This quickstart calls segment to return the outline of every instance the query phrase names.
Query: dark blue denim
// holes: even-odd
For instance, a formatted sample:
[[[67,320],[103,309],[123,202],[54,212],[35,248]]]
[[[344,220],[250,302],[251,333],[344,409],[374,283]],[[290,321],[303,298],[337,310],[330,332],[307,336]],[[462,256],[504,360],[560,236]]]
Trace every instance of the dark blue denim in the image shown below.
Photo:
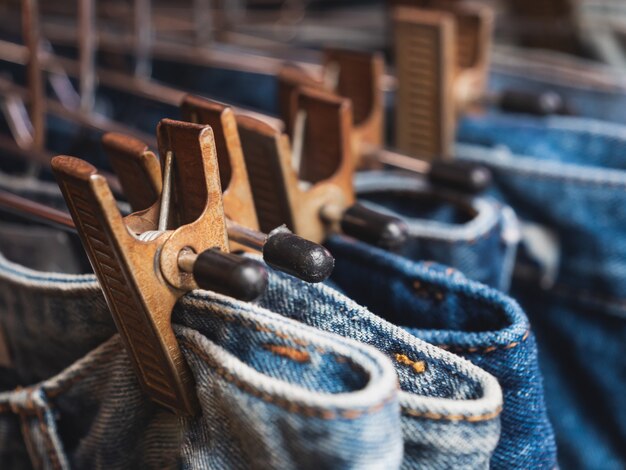
[[[539,370],[536,345],[527,317],[515,301],[494,289],[469,280],[457,270],[428,263],[418,263],[345,237],[335,236],[330,238],[327,245],[336,258],[336,265],[332,280],[343,292],[390,322],[401,326],[414,335],[428,342],[461,355],[495,376],[501,384],[504,400],[501,439],[491,460],[491,467],[500,469],[555,468],[556,454],[553,432],[546,413],[541,374]]]
[[[511,209],[488,197],[473,197],[440,187],[433,187],[422,179],[406,172],[386,171],[359,172],[355,178],[355,188],[360,201],[380,211],[401,217],[409,225],[409,239],[396,253],[413,260],[420,261],[430,260],[454,267],[473,279],[504,291],[508,290],[519,237],[517,218]]]
[[[577,118],[491,117],[465,119],[460,128],[460,140],[482,145],[459,144],[456,149],[460,158],[489,166],[495,177],[492,194],[514,207],[522,222],[523,235],[513,282],[513,293],[529,314],[540,348],[548,408],[556,433],[560,463],[563,468],[585,468],[622,469],[626,466],[626,360],[626,183],[626,126]]]
[[[570,111],[579,116],[621,123],[626,123],[626,82],[622,74],[617,70],[602,64],[555,52],[534,50],[526,50],[508,46],[495,48],[492,57],[492,64],[489,85],[491,93],[509,89],[530,92],[544,92],[550,90],[558,93],[565,101]]]

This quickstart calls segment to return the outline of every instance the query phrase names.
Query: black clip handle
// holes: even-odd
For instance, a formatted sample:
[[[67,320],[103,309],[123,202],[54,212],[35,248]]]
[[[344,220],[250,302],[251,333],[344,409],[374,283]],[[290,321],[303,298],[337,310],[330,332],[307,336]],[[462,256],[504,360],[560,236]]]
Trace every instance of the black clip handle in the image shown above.
[[[375,245],[388,250],[395,250],[402,246],[408,239],[408,225],[400,218],[381,213],[377,211],[370,209],[359,203],[355,203],[343,213],[340,224],[343,232],[348,235],[370,244]]]
[[[270,232],[263,248],[263,257],[266,263],[274,268],[299,278],[307,282],[316,283],[326,280],[332,272],[335,260],[329,251],[321,245],[293,234],[286,227],[280,227]]]
[[[200,288],[213,291],[245,301],[251,301],[259,297],[267,289],[268,279],[268,274],[263,264],[255,260],[246,258],[230,253],[223,252],[216,248],[212,248],[201,253],[197,257],[193,265],[193,277]]]
[[[530,114],[539,116],[558,115],[569,115],[573,114],[570,109],[565,100],[561,95],[554,91],[534,92],[530,92],[515,90],[504,90],[500,95],[498,102],[499,108],[506,112]]]
[[[449,161],[440,161],[432,162],[428,175],[429,181],[435,185],[440,185],[472,194],[477,194],[482,192],[490,186],[492,179],[491,171],[486,167],[473,163],[455,160]]]

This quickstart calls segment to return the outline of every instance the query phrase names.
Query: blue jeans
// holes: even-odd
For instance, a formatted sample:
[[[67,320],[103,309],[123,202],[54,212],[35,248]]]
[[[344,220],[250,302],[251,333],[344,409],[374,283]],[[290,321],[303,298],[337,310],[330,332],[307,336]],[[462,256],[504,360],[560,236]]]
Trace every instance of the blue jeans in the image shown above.
[[[539,370],[536,344],[527,317],[515,301],[494,289],[469,280],[457,270],[429,263],[418,263],[347,238],[336,236],[329,240],[328,247],[336,258],[336,266],[332,279],[344,293],[392,323],[400,325],[413,335],[428,342],[461,355],[492,374],[498,379],[503,391],[504,401],[501,438],[491,461],[491,467],[503,469],[554,468],[556,464],[556,452],[553,432],[546,413],[541,374]]]
[[[148,401],[141,393],[93,275],[74,275],[39,272],[16,263],[31,263],[26,238],[19,240],[24,259],[12,248],[21,225],[0,223],[0,246],[14,262],[0,256],[0,323],[10,358],[0,371],[0,430],[0,465],[27,469],[31,462],[43,462],[44,468],[133,468],[140,467],[226,468],[486,468],[500,433],[501,390],[495,378],[460,357],[424,342],[386,322],[327,286],[310,284],[271,270],[268,290],[257,304],[244,303],[199,290],[183,298],[173,314],[174,328],[194,377],[203,414],[190,418],[178,418]],[[42,182],[27,189],[29,198],[39,192],[39,200],[55,199],[52,187]],[[15,190],[24,184],[5,177],[1,185]]]
[[[409,227],[409,240],[397,253],[412,260],[431,260],[454,267],[472,279],[495,287],[503,291],[508,291],[519,235],[519,228],[515,214],[510,208],[499,203],[494,198],[472,197],[442,188],[433,188],[422,179],[406,173],[390,171],[372,171],[358,173],[355,178],[355,187],[360,201],[383,212],[391,213],[404,219]]]
[[[528,312],[541,349],[541,364],[544,374],[548,408],[555,428],[562,468],[624,468],[626,461],[624,450],[626,439],[626,319],[626,243],[626,126],[576,118],[555,118],[537,119],[499,116],[464,120],[460,128],[460,140],[481,145],[458,145],[458,157],[490,166],[495,178],[493,195],[514,207],[522,222],[523,241],[514,276],[513,293]]]
[[[626,85],[620,72],[596,62],[588,61],[554,52],[512,48],[508,46],[494,49],[489,85],[490,91],[497,92],[507,89],[512,89],[529,92],[543,92],[550,90],[559,93],[574,113],[579,116],[622,123],[626,123]]]

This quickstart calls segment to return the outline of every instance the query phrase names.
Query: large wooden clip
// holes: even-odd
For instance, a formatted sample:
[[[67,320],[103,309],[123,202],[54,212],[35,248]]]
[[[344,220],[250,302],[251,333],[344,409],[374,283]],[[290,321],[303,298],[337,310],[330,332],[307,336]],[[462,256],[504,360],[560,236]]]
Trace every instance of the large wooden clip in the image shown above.
[[[265,233],[259,232],[259,226],[234,114],[230,107],[200,97],[188,95],[182,100],[181,111],[185,120],[210,126],[213,130],[218,161],[224,210],[231,251],[261,252],[266,263],[275,268],[309,282],[321,282],[329,277],[334,266],[334,258],[324,247],[296,235],[284,227],[274,226]],[[122,134],[108,133],[103,138],[103,145],[111,163],[120,180],[124,193],[135,211],[145,209],[161,196],[161,170],[156,155],[150,151],[145,143]]]
[[[494,14],[490,7],[471,3],[437,0],[407,3],[418,4],[418,8],[402,6],[396,7],[393,12],[396,72],[398,84],[396,95],[396,147],[404,153],[428,161],[451,158],[457,116],[469,106],[484,95],[487,81],[488,63]]]
[[[356,169],[371,168],[373,161],[362,159],[365,147],[381,147],[384,142],[384,95],[382,85],[384,70],[384,60],[381,54],[337,49],[325,49],[324,54],[324,65],[322,75],[315,77],[291,64],[286,64],[278,71],[278,90],[279,110],[281,117],[284,121],[288,135],[292,138],[298,105],[297,89],[303,87],[317,88],[331,92],[348,99],[352,102],[353,118],[352,143],[352,155],[355,161]]]
[[[193,289],[204,288],[242,299],[250,300],[261,294],[267,282],[267,275],[261,263],[230,254],[213,134],[210,127],[164,119],[158,126],[158,142],[165,178],[157,201],[145,210],[122,217],[107,183],[92,165],[75,157],[59,156],[52,159],[52,167],[90,261],[100,283],[119,332],[135,367],[142,387],[153,400],[175,411],[186,414],[194,413],[197,405],[191,376],[170,324],[173,307],[179,298]],[[136,151],[147,155],[146,149],[135,142]],[[149,198],[132,202],[143,205]]]
[[[296,97],[297,112],[294,127],[293,150],[288,136],[264,122],[248,116],[237,116],[238,126],[258,217],[263,231],[283,222],[296,233],[308,239],[318,242],[323,241],[329,233],[342,232],[368,242],[392,249],[406,240],[406,226],[399,219],[374,212],[356,203],[352,181],[354,170],[350,137],[352,124],[350,101],[314,88],[299,88]]]

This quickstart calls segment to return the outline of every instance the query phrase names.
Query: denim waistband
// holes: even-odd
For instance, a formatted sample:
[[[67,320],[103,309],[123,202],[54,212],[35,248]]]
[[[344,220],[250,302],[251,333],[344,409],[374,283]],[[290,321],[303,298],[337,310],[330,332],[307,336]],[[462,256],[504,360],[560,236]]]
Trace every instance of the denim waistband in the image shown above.
[[[490,91],[497,92],[508,89],[532,92],[554,91],[560,94],[574,113],[584,117],[607,120],[622,123],[626,122],[626,80],[612,68],[601,64],[550,51],[526,50],[508,46],[501,46],[494,49],[489,85]]]
[[[0,393],[0,418],[9,428],[13,440],[22,434],[26,446],[8,445],[0,450],[4,463],[30,455],[32,462],[43,461],[46,468],[131,468],[138,466],[169,468],[179,464],[186,468],[265,468],[298,468],[313,460],[324,466],[346,468],[382,468],[401,465],[402,442],[396,377],[388,360],[372,348],[288,320],[257,306],[202,292],[186,297],[175,312],[175,332],[194,376],[202,414],[193,418],[177,418],[149,402],[142,394],[118,336],[100,343],[114,333],[113,324],[94,277],[38,273],[0,259],[1,324],[11,358],[11,366],[2,370],[5,388],[11,379],[16,390]]]
[[[466,120],[460,130],[461,140],[482,146],[464,144],[457,147],[458,157],[487,165],[494,174],[493,195],[513,206],[522,221],[522,239],[513,282],[513,293],[529,314],[541,351],[541,365],[544,372],[547,403],[556,434],[562,468],[624,468],[623,444],[626,440],[626,400],[623,391],[626,386],[625,356],[626,352],[626,247],[623,241],[626,237],[626,177],[624,154],[626,147],[626,126],[578,118],[533,119],[517,117],[501,118],[486,117]]]
[[[346,294],[392,323],[399,325],[417,337],[467,358],[496,377],[502,387],[504,398],[501,439],[491,461],[491,468],[511,469],[539,468],[552,469],[556,464],[556,452],[553,432],[546,412],[541,374],[539,370],[536,344],[527,317],[515,301],[494,289],[469,280],[457,270],[430,263],[417,263],[345,237],[335,236],[327,244],[336,257],[336,267],[332,279]]]
[[[220,467],[224,459],[235,468],[264,457],[271,467],[316,466],[363,468],[393,468],[402,456],[403,467],[447,468],[451,466],[485,468],[498,441],[500,426],[501,390],[495,378],[461,358],[419,340],[399,328],[385,322],[327,286],[309,284],[271,270],[269,289],[256,306],[199,291],[185,297],[174,315],[182,345],[196,379],[204,415],[184,425],[193,430],[186,434],[180,457],[191,465]],[[0,264],[0,296],[3,324],[19,383],[49,382],[48,378],[87,354],[113,334],[113,325],[92,275],[76,276],[41,273],[5,261]],[[400,379],[401,392],[381,393],[367,406],[349,398],[365,386],[368,380],[348,370],[369,370],[353,358],[346,369],[341,361],[325,357],[325,350],[335,351],[343,344],[356,359],[359,353],[374,355],[370,361],[391,364],[367,347],[344,338],[332,350],[320,343],[340,338],[336,334],[375,346],[392,360],[395,370],[393,385]],[[86,400],[88,409],[99,409],[105,398],[123,408],[111,412],[136,416],[126,409],[126,387],[133,376],[129,364],[122,362],[118,370],[111,370],[112,362],[105,359],[101,373],[104,378],[123,373],[129,379],[104,398],[93,391],[89,382],[66,402],[78,404]],[[85,467],[95,463],[86,455],[97,455],[94,449],[100,444],[100,421],[87,419],[79,427],[87,437],[79,439],[95,447],[81,453]],[[310,404],[309,393],[327,396],[329,391],[345,395],[346,410],[327,401]],[[149,458],[136,439],[152,441],[150,437],[136,431],[134,458]],[[128,385],[134,406],[147,407],[136,386]],[[284,329],[299,328],[309,339],[282,337]],[[266,399],[268,391],[280,392],[296,387],[295,395]],[[249,373],[273,382],[263,389],[252,383]],[[78,448],[71,447],[61,436],[69,460],[78,459]],[[58,423],[71,423],[72,418],[63,419],[64,409],[54,405]],[[241,328],[228,318],[246,317]],[[121,360],[127,361],[118,344],[115,348]],[[309,324],[296,326],[285,316]],[[158,418],[142,414],[141,423]],[[330,421],[319,418],[322,412],[336,419]],[[234,383],[224,381],[236,373]],[[76,405],[72,412],[80,413],[81,406]],[[261,324],[260,332],[249,326]],[[302,417],[293,411],[303,409]],[[342,391],[341,386],[356,388]],[[184,346],[190,337],[192,346]],[[85,305],[74,309],[71,304]],[[215,350],[226,352],[217,356]]]
[[[459,157],[489,166],[495,174],[494,196],[512,205],[521,220],[547,228],[551,233],[552,243],[559,256],[551,262],[554,273],[549,283],[577,297],[582,296],[612,305],[612,311],[623,316],[623,300],[626,295],[626,248],[621,241],[625,216],[620,209],[626,195],[626,161],[623,157],[626,150],[626,127],[599,121],[575,118],[557,118],[535,119],[511,116],[499,118],[477,118],[464,120],[460,128],[460,140],[472,143],[480,143],[480,146],[460,144],[456,147]],[[523,237],[527,251],[536,251],[532,237]]]
[[[440,188],[433,188],[422,179],[408,173],[388,171],[359,172],[355,179],[355,188],[360,199],[382,211],[399,216],[408,223],[410,239],[397,253],[416,261],[431,260],[457,268],[470,278],[506,291],[509,285],[519,234],[516,217],[512,210],[491,198],[471,197]]]

